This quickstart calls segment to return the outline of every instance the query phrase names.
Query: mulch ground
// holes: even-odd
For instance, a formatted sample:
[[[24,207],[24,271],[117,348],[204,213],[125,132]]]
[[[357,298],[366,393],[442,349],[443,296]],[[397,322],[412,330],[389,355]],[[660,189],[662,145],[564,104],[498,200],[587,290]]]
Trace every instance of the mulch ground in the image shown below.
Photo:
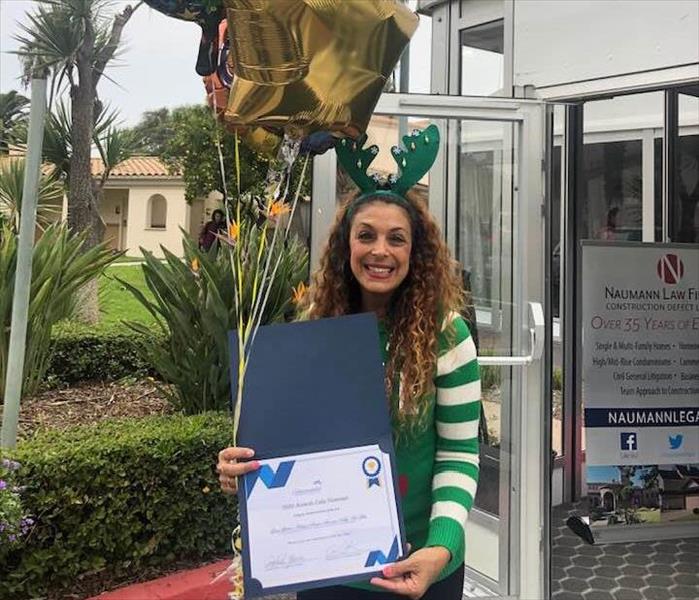
[[[85,383],[64,389],[49,389],[24,399],[21,406],[18,430],[18,437],[25,438],[40,430],[51,429],[63,429],[74,426],[95,423],[100,421],[123,417],[140,417],[152,415],[173,413],[171,406],[162,395],[155,383],[149,380],[136,381],[138,382]]]

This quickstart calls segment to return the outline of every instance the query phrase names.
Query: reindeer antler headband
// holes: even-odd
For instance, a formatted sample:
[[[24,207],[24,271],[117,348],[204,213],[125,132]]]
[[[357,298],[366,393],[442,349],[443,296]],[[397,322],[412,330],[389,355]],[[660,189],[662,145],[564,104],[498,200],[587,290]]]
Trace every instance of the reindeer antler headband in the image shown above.
[[[427,173],[435,161],[439,148],[440,136],[437,126],[432,124],[422,131],[415,130],[409,135],[403,137],[403,148],[395,146],[391,148],[391,153],[398,166],[399,175],[391,175],[384,181],[376,175],[368,175],[367,170],[377,155],[379,148],[375,145],[363,149],[368,137],[364,135],[356,141],[344,137],[336,145],[336,153],[341,164],[360,189],[360,194],[347,210],[348,218],[361,205],[370,199],[379,198],[395,203],[405,208],[409,207],[404,194]]]

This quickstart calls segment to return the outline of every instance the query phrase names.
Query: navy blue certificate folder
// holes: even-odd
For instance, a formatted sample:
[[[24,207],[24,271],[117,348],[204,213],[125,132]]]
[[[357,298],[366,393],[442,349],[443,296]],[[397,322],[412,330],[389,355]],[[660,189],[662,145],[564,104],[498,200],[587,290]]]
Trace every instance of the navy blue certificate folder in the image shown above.
[[[255,458],[261,460],[298,454],[334,450],[376,444],[391,457],[394,490],[398,490],[397,473],[390,421],[384,387],[384,376],[376,316],[368,313],[327,319],[266,326],[259,329],[255,339],[245,378],[237,444],[255,449]],[[246,596],[253,597],[357,580],[357,576],[304,584],[262,589],[258,581],[249,578],[250,569],[245,486],[241,485],[238,493],[243,535],[243,556]],[[233,330],[230,334],[232,386],[234,399],[237,383],[237,334]],[[401,533],[401,548],[405,547],[404,527],[397,502]]]

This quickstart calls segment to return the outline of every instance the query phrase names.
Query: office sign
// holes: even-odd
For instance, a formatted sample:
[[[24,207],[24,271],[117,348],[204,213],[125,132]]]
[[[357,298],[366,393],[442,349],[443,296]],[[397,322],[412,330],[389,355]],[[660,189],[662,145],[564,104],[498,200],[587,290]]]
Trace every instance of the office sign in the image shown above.
[[[582,389],[585,423],[586,481],[590,523],[596,539],[609,542],[627,540],[626,534],[616,534],[620,526],[631,526],[633,539],[654,539],[653,529],[639,538],[639,530],[652,526],[675,528],[671,536],[696,535],[699,512],[699,246],[586,242],[582,247]]]
[[[586,431],[586,459],[588,465],[646,465],[699,463],[699,247],[663,244],[607,244],[583,243],[582,316],[583,395]]]

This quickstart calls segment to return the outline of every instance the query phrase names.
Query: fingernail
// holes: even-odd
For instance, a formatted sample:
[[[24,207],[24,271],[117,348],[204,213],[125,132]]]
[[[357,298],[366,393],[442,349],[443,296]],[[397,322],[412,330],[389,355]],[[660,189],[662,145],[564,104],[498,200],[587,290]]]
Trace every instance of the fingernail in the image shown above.
[[[253,461],[253,463],[252,464],[254,469],[259,469],[260,467],[260,462],[258,461]]]
[[[254,456],[255,453],[254,450],[250,449],[247,449],[245,453],[245,454],[247,457],[251,457]]]

